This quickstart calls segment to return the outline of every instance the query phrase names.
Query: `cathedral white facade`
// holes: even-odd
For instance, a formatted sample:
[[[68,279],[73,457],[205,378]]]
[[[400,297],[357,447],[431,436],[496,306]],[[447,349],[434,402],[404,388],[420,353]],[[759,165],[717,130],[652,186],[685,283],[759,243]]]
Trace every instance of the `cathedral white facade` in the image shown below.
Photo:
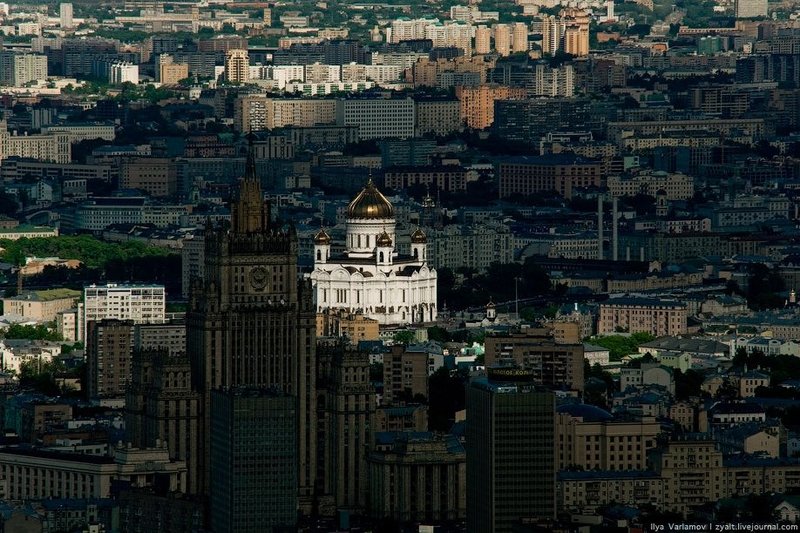
[[[437,272],[427,265],[426,256],[427,238],[420,228],[411,235],[411,256],[400,256],[394,248],[396,226],[393,206],[370,180],[365,187],[348,206],[345,251],[342,256],[331,257],[331,238],[323,228],[314,238],[314,269],[310,276],[314,290],[315,305],[318,313],[330,310],[344,310],[376,319],[382,327],[435,321],[437,314]]]

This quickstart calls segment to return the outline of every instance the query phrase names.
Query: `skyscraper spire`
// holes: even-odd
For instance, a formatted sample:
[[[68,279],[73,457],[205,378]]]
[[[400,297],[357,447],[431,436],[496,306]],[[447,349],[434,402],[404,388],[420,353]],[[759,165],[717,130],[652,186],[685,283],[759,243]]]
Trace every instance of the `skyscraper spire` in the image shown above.
[[[257,181],[255,162],[254,143],[256,139],[256,136],[251,130],[246,137],[248,144],[248,150],[245,169],[244,179]]]
[[[232,207],[232,230],[238,233],[256,233],[268,230],[270,220],[269,205],[263,198],[259,179],[256,173],[254,143],[256,136],[251,132],[247,135],[248,145],[248,151],[244,175],[240,185],[237,201]]]

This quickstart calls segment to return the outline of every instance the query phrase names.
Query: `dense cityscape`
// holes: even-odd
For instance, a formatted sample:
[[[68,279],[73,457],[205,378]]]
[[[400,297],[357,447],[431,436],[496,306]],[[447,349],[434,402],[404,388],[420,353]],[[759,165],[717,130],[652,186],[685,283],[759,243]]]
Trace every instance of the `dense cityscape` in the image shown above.
[[[290,532],[473,533],[716,531],[800,531],[800,37],[800,2],[793,0],[450,0],[415,2],[209,0],[0,4],[0,531],[8,533],[282,533]]]

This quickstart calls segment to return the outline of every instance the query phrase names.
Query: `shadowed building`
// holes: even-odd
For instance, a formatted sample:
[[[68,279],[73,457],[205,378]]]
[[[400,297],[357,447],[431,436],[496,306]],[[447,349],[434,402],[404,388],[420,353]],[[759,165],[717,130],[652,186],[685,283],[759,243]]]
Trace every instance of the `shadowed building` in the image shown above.
[[[283,228],[271,221],[269,206],[264,200],[257,175],[251,137],[245,175],[240,185],[238,197],[233,204],[230,226],[207,227],[205,232],[204,279],[194,279],[187,318],[187,352],[191,360],[194,389],[202,394],[200,425],[197,442],[201,473],[206,490],[209,484],[210,393],[214,388],[243,386],[248,387],[273,388],[296,397],[298,479],[301,507],[310,511],[314,493],[316,470],[316,420],[315,321],[310,282],[299,280],[297,274],[298,240],[294,227]]]
[[[536,388],[531,372],[513,367],[492,367],[487,370],[488,376],[474,379],[467,388],[466,444],[467,448],[467,531],[487,532],[512,532],[514,525],[524,521],[552,521],[555,516],[555,473],[554,432],[555,394]]]

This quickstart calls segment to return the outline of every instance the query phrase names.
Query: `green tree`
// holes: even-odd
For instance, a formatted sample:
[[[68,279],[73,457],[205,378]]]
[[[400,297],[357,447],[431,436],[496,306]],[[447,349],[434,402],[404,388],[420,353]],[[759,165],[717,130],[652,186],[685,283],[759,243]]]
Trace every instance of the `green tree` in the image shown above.
[[[415,339],[415,335],[413,331],[406,330],[402,330],[395,333],[393,337],[394,342],[399,344],[403,344],[407,345],[412,343]]]

